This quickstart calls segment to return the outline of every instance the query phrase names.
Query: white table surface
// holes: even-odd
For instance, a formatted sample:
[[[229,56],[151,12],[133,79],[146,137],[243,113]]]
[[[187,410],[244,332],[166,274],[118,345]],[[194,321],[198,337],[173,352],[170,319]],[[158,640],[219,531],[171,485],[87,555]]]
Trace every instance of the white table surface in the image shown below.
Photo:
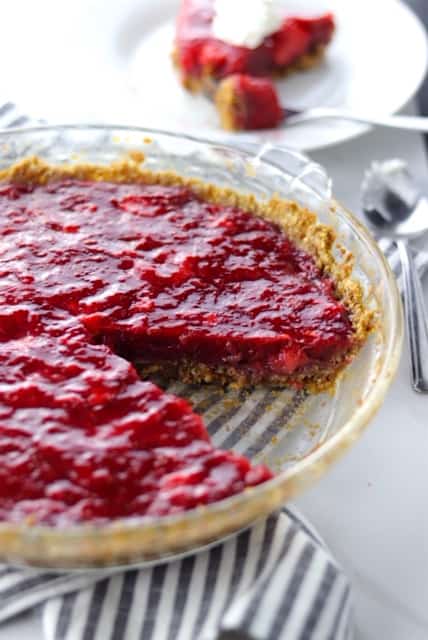
[[[404,354],[398,376],[383,407],[364,436],[353,449],[318,485],[303,496],[296,504],[316,526],[353,582],[357,631],[355,640],[428,640],[428,397],[416,395],[410,388],[407,349]],[[364,169],[374,159],[380,160],[396,156],[404,157],[420,181],[425,182],[428,192],[428,165],[421,136],[379,130],[347,144],[316,153],[313,157],[327,167],[334,180],[336,196],[353,211],[359,211],[359,187]],[[41,639],[41,618],[36,614],[29,614],[0,627],[0,640]]]

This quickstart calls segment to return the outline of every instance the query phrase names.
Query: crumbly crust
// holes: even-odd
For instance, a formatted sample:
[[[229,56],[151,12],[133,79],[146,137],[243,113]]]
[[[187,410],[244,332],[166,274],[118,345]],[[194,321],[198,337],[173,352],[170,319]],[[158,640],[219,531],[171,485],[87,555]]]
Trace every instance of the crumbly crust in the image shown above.
[[[0,180],[6,181],[42,184],[64,178],[121,183],[136,183],[186,186],[204,200],[220,204],[236,206],[272,222],[279,226],[292,242],[312,255],[320,269],[331,276],[335,284],[336,293],[349,312],[354,332],[353,348],[324,365],[311,365],[292,375],[273,376],[268,380],[255,380],[251,373],[222,365],[212,367],[204,364],[184,361],[179,363],[155,363],[141,366],[144,374],[161,372],[169,379],[179,378],[186,382],[214,382],[244,387],[259,382],[269,383],[276,386],[294,386],[316,392],[332,387],[340,373],[360,348],[375,325],[375,314],[364,306],[362,286],[351,277],[354,261],[351,253],[341,248],[342,257],[340,262],[333,256],[333,247],[336,241],[336,235],[333,229],[319,222],[316,215],[295,202],[274,196],[267,202],[260,202],[252,195],[243,194],[227,188],[222,188],[195,178],[186,178],[170,171],[154,172],[143,168],[144,154],[136,150],[122,160],[109,165],[79,164],[51,165],[36,156],[26,158],[0,172]]]
[[[222,82],[215,94],[215,103],[217,111],[219,115],[221,127],[228,131],[235,131],[240,129],[236,116],[242,112],[242,105],[234,88],[233,82],[229,78]]]
[[[230,366],[219,365],[213,366],[187,360],[172,362],[153,363],[149,364],[137,361],[135,364],[141,377],[145,379],[151,379],[155,377],[161,384],[166,386],[171,382],[177,380],[189,384],[212,384],[239,389],[252,388],[261,384],[272,389],[285,387],[300,390],[304,389],[310,393],[318,393],[332,389],[340,373],[352,359],[351,352],[345,352],[321,366],[316,363],[305,367],[298,372],[290,375],[272,375],[264,378],[256,377],[252,371],[247,371]]]

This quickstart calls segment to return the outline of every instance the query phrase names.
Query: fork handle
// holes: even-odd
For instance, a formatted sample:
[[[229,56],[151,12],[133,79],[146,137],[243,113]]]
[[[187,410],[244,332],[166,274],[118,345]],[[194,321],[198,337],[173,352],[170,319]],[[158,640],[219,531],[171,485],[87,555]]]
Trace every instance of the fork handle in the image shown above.
[[[402,264],[404,301],[407,330],[411,361],[412,384],[415,391],[422,393],[428,393],[428,330],[427,317],[422,288],[419,276],[415,266],[413,255],[407,242],[402,240],[397,240],[397,246]]]
[[[364,124],[406,130],[418,131],[428,133],[428,117],[399,115],[385,116],[367,115],[345,110],[333,108],[324,108],[320,107],[306,110],[299,114],[291,115],[285,119],[285,126],[289,125],[298,124],[314,120],[327,119],[346,120]]]

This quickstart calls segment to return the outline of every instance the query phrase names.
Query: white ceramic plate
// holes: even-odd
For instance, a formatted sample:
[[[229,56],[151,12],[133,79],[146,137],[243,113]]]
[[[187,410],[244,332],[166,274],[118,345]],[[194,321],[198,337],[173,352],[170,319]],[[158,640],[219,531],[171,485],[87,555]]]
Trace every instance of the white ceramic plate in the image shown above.
[[[219,128],[214,108],[202,97],[189,96],[180,87],[170,61],[174,20],[179,0],[76,0],[72,3],[60,3],[50,0],[31,3],[26,0],[14,0],[3,15],[0,27],[0,55],[4,61],[10,61],[2,67],[2,98],[19,101],[20,109],[36,117],[43,117],[53,122],[95,120],[103,122],[112,121],[181,131],[211,138],[224,135]],[[357,2],[338,0],[321,0],[337,14],[338,31],[324,64],[315,70],[293,76],[280,82],[279,87],[283,103],[297,108],[321,105],[341,106],[370,113],[393,113],[406,103],[420,85],[425,73],[428,58],[426,37],[422,25],[406,6],[397,0],[364,0]],[[250,136],[298,148],[310,150],[347,140],[366,131],[367,127],[350,123],[329,121],[309,124]],[[305,7],[319,5],[320,0],[301,0]],[[233,140],[242,140],[243,134],[234,134]]]

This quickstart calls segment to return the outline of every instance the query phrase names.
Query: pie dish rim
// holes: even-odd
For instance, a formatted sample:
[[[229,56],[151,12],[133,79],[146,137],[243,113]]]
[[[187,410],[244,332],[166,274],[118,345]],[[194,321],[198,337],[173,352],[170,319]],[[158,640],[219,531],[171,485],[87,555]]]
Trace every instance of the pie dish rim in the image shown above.
[[[157,518],[134,518],[101,525],[82,524],[65,529],[23,523],[18,525],[0,524],[0,540],[3,558],[20,558],[34,565],[45,566],[63,566],[69,567],[111,564],[118,561],[127,563],[135,560],[142,554],[131,549],[144,547],[148,549],[149,543],[162,534],[171,545],[171,533],[176,537],[179,529],[187,539],[188,546],[221,537],[229,529],[220,516],[224,515],[227,521],[227,512],[233,509],[236,516],[234,530],[274,510],[286,499],[299,492],[323,473],[357,438],[380,405],[397,368],[401,351],[402,333],[402,310],[396,283],[384,256],[366,230],[352,214],[333,201],[332,206],[337,207],[360,239],[364,240],[376,254],[393,297],[395,310],[395,333],[389,341],[389,355],[374,385],[371,401],[361,406],[339,432],[312,452],[289,471],[283,471],[272,480],[223,501],[182,514]],[[63,125],[55,127],[18,128],[1,133],[0,138],[45,131],[65,129],[100,129],[138,132],[145,135],[158,134],[186,138],[204,143],[211,143],[194,137],[159,131],[153,131],[142,128],[98,125]],[[80,553],[77,559],[75,548],[70,557],[58,554],[57,544],[64,550],[68,542],[77,538],[81,545]],[[39,545],[35,547],[34,553],[23,553],[23,549],[38,538]],[[208,540],[198,531],[197,523],[211,532]],[[143,530],[152,526],[152,531],[142,545]],[[312,474],[306,477],[307,468],[312,468]],[[176,549],[181,551],[182,547],[179,542]],[[159,557],[155,549],[153,558]],[[102,549],[96,555],[98,545]],[[168,557],[163,550],[162,558]],[[87,535],[86,542],[81,539]],[[40,556],[41,548],[45,552]]]

